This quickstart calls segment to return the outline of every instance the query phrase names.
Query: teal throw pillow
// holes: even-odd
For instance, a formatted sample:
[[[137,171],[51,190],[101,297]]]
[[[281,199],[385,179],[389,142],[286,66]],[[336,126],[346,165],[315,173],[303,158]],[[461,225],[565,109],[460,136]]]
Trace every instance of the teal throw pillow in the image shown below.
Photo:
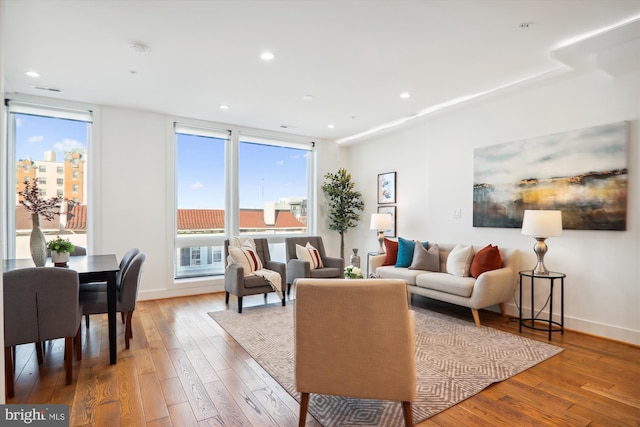
[[[415,241],[410,240],[398,237],[398,253],[396,262],[395,267],[409,267],[413,261],[413,257],[415,245]],[[428,247],[428,242],[421,243],[425,249]]]

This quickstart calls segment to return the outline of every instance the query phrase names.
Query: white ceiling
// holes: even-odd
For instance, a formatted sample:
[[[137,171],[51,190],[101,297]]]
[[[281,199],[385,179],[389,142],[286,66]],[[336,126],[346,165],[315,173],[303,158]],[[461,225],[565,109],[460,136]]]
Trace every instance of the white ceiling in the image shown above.
[[[640,0],[127,0],[4,0],[1,33],[6,91],[151,111],[172,115],[329,139],[344,139],[392,123],[419,116],[450,101],[526,81],[536,81],[574,68],[598,67],[612,75],[640,69]],[[618,29],[573,44],[576,39],[616,25]],[[141,55],[129,47],[133,42],[149,46],[149,51]],[[274,52],[275,59],[267,63],[258,57],[265,49]],[[38,71],[42,77],[36,79],[25,76],[26,70]],[[399,97],[404,90],[412,94],[408,100]],[[524,22],[531,24],[527,31],[518,27]],[[227,111],[218,107],[223,104],[231,106]]]

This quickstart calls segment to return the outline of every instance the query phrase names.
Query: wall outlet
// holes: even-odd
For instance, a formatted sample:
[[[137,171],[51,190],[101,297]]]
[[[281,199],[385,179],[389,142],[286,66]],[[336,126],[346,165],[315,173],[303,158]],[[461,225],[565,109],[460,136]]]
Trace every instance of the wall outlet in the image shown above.
[[[451,218],[458,219],[462,218],[461,217],[461,208],[452,208],[451,211]]]

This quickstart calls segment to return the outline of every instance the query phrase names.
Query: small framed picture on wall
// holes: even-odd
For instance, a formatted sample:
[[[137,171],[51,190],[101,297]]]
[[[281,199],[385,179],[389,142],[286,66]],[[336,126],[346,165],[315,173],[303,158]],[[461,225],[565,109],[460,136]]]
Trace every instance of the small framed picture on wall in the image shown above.
[[[378,213],[390,214],[392,218],[392,228],[388,230],[384,230],[384,237],[396,237],[396,206],[380,206],[376,209],[378,209]]]
[[[378,204],[387,204],[396,203],[396,172],[387,172],[389,173],[378,174],[378,180],[377,184],[378,192]]]

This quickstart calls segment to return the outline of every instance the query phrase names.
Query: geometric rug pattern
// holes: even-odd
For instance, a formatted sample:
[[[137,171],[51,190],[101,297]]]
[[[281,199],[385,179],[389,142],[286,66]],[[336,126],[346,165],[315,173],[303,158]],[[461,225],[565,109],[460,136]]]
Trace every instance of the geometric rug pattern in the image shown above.
[[[483,326],[479,328],[473,323],[416,307],[412,307],[415,313],[416,343],[417,398],[413,405],[414,422],[418,423],[478,393],[493,383],[501,381],[525,370],[561,352],[563,348]],[[300,396],[295,387],[293,317],[295,301],[289,301],[286,307],[276,304],[244,308],[242,314],[230,310],[208,313],[212,318],[224,329],[290,394],[299,402]],[[360,399],[315,394],[311,394],[309,412],[324,426],[404,426],[401,404],[396,402]]]

